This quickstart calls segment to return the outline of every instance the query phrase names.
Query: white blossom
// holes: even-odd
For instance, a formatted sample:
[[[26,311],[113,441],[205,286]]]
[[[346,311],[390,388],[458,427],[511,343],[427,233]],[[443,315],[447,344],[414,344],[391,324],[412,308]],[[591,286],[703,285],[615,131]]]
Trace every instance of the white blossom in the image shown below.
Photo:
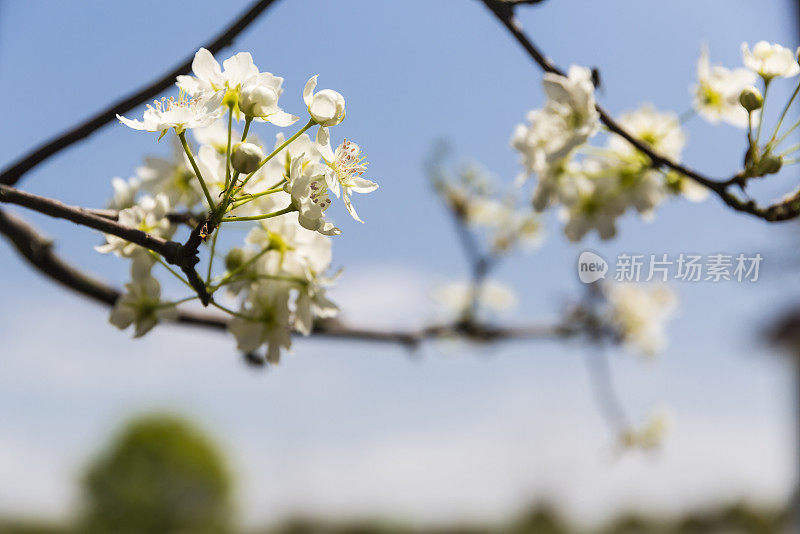
[[[134,205],[136,196],[141,188],[141,182],[135,178],[125,180],[119,177],[115,177],[111,180],[113,191],[112,199],[108,202],[109,209],[117,209],[119,210],[129,208]]]
[[[155,197],[145,196],[138,200],[137,204],[129,208],[119,211],[118,223],[127,227],[137,229],[158,237],[169,239],[175,231],[175,227],[167,218],[170,208],[169,201],[165,195],[160,194]],[[142,247],[115,235],[105,234],[106,244],[95,247],[98,252],[105,253],[111,252],[122,257],[131,257],[135,254],[143,251]]]
[[[331,240],[325,235],[304,228],[296,221],[289,217],[278,217],[259,221],[260,224],[252,229],[246,238],[246,242],[254,245],[260,249],[271,247],[276,248],[286,257],[291,257],[292,263],[298,263],[317,273],[322,273],[330,267],[332,260],[332,249]]]
[[[201,128],[196,128],[192,130],[193,138],[201,145],[210,145],[218,152],[225,154],[227,150],[228,132],[228,128],[225,120],[218,120],[208,126]],[[232,144],[241,138],[241,134],[235,127],[231,127],[231,136]],[[252,134],[247,137],[252,142],[256,142]]]
[[[635,111],[623,114],[618,121],[621,127],[634,137],[642,141],[657,153],[675,161],[680,161],[682,152],[686,142],[686,137],[682,129],[677,115],[670,112],[663,113],[659,112],[650,104],[646,104]],[[629,157],[638,153],[637,149],[625,139],[617,135],[612,135],[609,139],[608,148],[623,157]]]
[[[286,283],[268,280],[258,284],[254,290],[249,293],[240,310],[239,315],[235,316],[229,324],[228,328],[237,340],[238,350],[245,352],[253,352],[263,345],[267,344],[267,361],[274,364],[279,362],[281,348],[287,349],[291,348],[289,298],[289,288]]]
[[[358,145],[345,139],[337,148],[331,161],[326,161],[325,178],[328,186],[337,197],[341,196],[347,210],[354,219],[363,223],[364,221],[359,218],[352,204],[350,197],[351,192],[362,193],[369,193],[380,187],[375,183],[362,177],[368,165],[366,158],[361,156],[361,150]]]
[[[118,115],[117,118],[125,125],[137,130],[143,130],[153,132],[160,132],[163,136],[169,129],[174,128],[177,133],[181,133],[187,129],[210,126],[223,114],[224,110],[221,106],[225,91],[220,91],[192,98],[190,98],[182,91],[177,100],[173,97],[154,101],[154,106],[148,105],[144,113],[142,121],[131,119]]]
[[[325,172],[320,164],[304,164],[302,158],[295,158],[291,163],[289,178],[284,188],[291,196],[293,206],[298,210],[298,221],[301,226],[312,231],[317,231],[325,235],[337,235],[341,233],[339,229],[325,219],[325,212],[331,203],[327,190]]]
[[[599,128],[599,114],[596,108],[591,70],[587,68],[573,65],[569,69],[566,77],[549,72],[544,75],[543,85],[548,98],[545,109],[563,118],[579,144],[591,137]]]
[[[534,205],[538,212],[543,210],[557,198],[559,177],[562,173],[572,151],[587,141],[599,129],[599,114],[596,109],[591,71],[583,67],[571,66],[567,76],[550,73],[545,74],[543,84],[548,100],[543,109],[535,110],[528,113],[528,124],[517,126],[512,136],[511,146],[520,152],[525,173],[521,178],[534,173],[538,176],[539,184],[534,195]]]
[[[328,127],[337,125],[345,119],[345,99],[341,94],[330,89],[324,89],[314,94],[318,75],[315,75],[307,81],[303,91],[303,98],[311,117],[319,126],[316,140],[322,155],[326,160],[332,160],[334,156],[331,148]]]
[[[565,197],[564,204],[559,213],[559,217],[565,224],[564,229],[565,237],[574,242],[579,241],[592,230],[596,231],[601,239],[610,239],[616,235],[616,219],[624,213],[626,205],[619,193],[616,178],[607,176],[590,179],[583,177],[575,177],[569,180],[571,186],[569,196]]]
[[[747,127],[748,121],[748,112],[740,105],[739,97],[742,90],[756,80],[756,74],[749,70],[742,68],[731,70],[718,65],[710,66],[708,48],[703,46],[697,65],[697,84],[691,89],[694,96],[694,107],[701,116],[713,124],[722,121],[738,127]]]
[[[515,129],[511,139],[511,146],[520,153],[523,166],[527,174],[536,173],[540,175],[545,174],[550,171],[550,167],[558,164],[577,146],[586,141],[580,136],[574,135],[572,130],[562,116],[547,110],[532,110],[527,114],[528,125],[519,124]]]
[[[751,51],[747,43],[742,43],[741,47],[744,65],[762,77],[767,81],[777,77],[792,77],[800,73],[800,65],[794,52],[778,44],[771,44],[765,41],[758,41]]]
[[[655,408],[639,428],[631,428],[624,431],[620,437],[620,444],[626,448],[637,448],[646,450],[650,450],[658,448],[662,446],[666,436],[674,425],[674,417],[671,411],[664,407]]]
[[[111,323],[121,329],[125,329],[132,324],[134,325],[134,337],[141,337],[149,331],[161,321],[174,319],[178,313],[173,305],[163,303],[160,299],[160,283],[154,278],[148,277],[143,279],[136,280],[126,285],[126,293],[117,299],[109,319]]]
[[[308,80],[304,88],[303,97],[305,103],[311,116],[320,126],[325,127],[333,126],[337,125],[343,121],[345,117],[345,98],[339,93],[330,89],[324,89],[314,94],[314,90],[317,84],[318,74]]]
[[[666,286],[659,285],[649,288],[630,283],[620,283],[605,286],[605,292],[609,305],[609,321],[618,331],[622,341],[631,347],[637,349],[647,356],[653,356],[662,350],[666,342],[664,324],[674,313],[676,306],[676,297]]]
[[[152,195],[165,194],[171,206],[183,206],[190,208],[202,199],[202,191],[198,181],[186,158],[185,153],[176,141],[172,156],[168,158],[155,157],[151,156],[145,158],[144,164],[136,169],[136,173],[141,182],[141,188]]]
[[[192,70],[195,76],[183,75],[177,77],[177,85],[191,95],[196,96],[205,95],[228,89],[237,90],[247,81],[259,75],[258,68],[254,65],[251,54],[246,52],[240,52],[225,60],[222,69],[211,52],[204,48],[200,48],[196,53],[192,63]]]
[[[278,99],[283,91],[281,87],[284,78],[275,76],[270,73],[266,72],[259,74],[248,80],[242,85],[238,102],[239,108],[246,116],[253,117],[258,121],[269,122],[280,127],[285,127],[293,124],[300,118],[283,111],[278,105]]]

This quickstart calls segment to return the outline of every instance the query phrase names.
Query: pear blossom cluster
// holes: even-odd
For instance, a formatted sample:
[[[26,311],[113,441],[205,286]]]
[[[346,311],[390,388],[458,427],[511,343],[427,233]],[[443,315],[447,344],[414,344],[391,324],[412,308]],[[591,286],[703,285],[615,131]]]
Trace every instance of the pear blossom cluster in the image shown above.
[[[619,217],[634,211],[646,220],[652,219],[658,206],[669,198],[678,196],[701,202],[707,195],[707,189],[677,172],[654,168],[650,157],[619,134],[601,131],[591,70],[573,65],[565,75],[545,73],[542,85],[547,98],[544,107],[529,112],[526,123],[516,126],[510,143],[518,153],[523,170],[519,182],[536,177],[531,202],[536,213],[556,207],[567,239],[578,242],[593,231],[603,240],[616,236]],[[759,177],[778,172],[784,164],[797,162],[789,156],[800,148],[778,149],[780,145],[800,124],[780,131],[788,110],[797,95],[797,89],[784,107],[771,136],[762,127],[762,116],[768,87],[775,79],[795,77],[800,71],[797,54],[779,45],[761,41],[751,48],[746,42],[742,46],[743,67],[733,69],[711,64],[707,47],[702,49],[697,66],[697,82],[691,86],[693,112],[713,124],[724,123],[747,129],[748,147],[742,172],[743,177]],[[687,138],[682,125],[692,114],[679,115],[645,104],[638,109],[622,115],[618,123],[624,130],[662,158],[680,163]],[[760,79],[760,88],[754,85]]]
[[[283,110],[279,101],[283,93],[283,78],[258,69],[249,53],[240,52],[219,64],[210,52],[201,48],[194,57],[191,75],[177,76],[178,97],[164,97],[147,107],[141,119],[117,116],[121,123],[133,129],[157,133],[159,139],[172,132],[172,151],[168,157],[147,157],[131,179],[114,178],[108,207],[119,211],[118,222],[160,238],[184,241],[192,227],[180,225],[180,221],[212,220],[214,230],[204,237],[197,272],[203,278],[210,304],[230,315],[229,329],[241,351],[252,354],[263,349],[266,361],[277,364],[282,353],[291,348],[291,333],[311,334],[315,320],[336,317],[339,308],[325,295],[339,273],[332,273],[332,237],[342,233],[333,221],[333,198],[341,198],[346,212],[359,222],[352,195],[372,192],[379,186],[365,177],[368,163],[358,144],[345,139],[334,149],[331,144],[332,130],[345,119],[345,98],[331,89],[316,90],[317,76],[310,77],[301,96],[308,118],[305,126],[286,132],[251,132],[251,126],[262,122],[281,129],[293,126],[300,118]],[[197,293],[173,300],[164,297],[160,278],[175,276],[191,287],[184,275],[155,253],[111,234],[96,250],[130,260],[132,278],[111,312],[110,322],[121,329],[133,326],[135,338],[144,335],[160,322],[176,318],[178,306],[198,298]],[[247,231],[229,232],[228,227]]]
[[[439,160],[443,155],[441,149],[429,169],[435,189],[460,226],[474,238],[475,246],[483,249],[484,261],[493,263],[519,248],[530,250],[540,245],[543,240],[543,229],[538,216],[520,203],[513,191],[504,191],[498,187],[498,179],[487,170],[474,162],[466,163],[457,168],[454,172],[444,167]],[[431,296],[437,308],[445,318],[452,320],[486,320],[495,315],[512,310],[517,306],[517,297],[512,289],[498,281],[490,279],[475,281],[451,281],[434,288]]]
[[[800,82],[796,83],[794,92],[788,102],[779,104],[782,110],[771,133],[763,125],[769,87],[779,79],[795,78],[800,72],[798,53],[777,44],[760,41],[751,48],[748,43],[743,43],[741,49],[744,68],[730,70],[722,66],[710,66],[706,49],[702,51],[698,67],[698,83],[694,89],[695,97],[695,108],[700,115],[712,122],[724,121],[741,128],[746,128],[748,145],[741,174],[745,179],[761,177],[779,172],[783,166],[797,162],[798,146],[780,148],[788,136],[800,126],[800,121],[782,131],[783,124],[800,88]]]
[[[578,242],[593,230],[603,239],[609,239],[617,235],[617,220],[630,209],[648,219],[652,218],[655,208],[671,195],[684,195],[693,200],[704,198],[704,190],[680,176],[653,169],[647,156],[639,151],[625,139],[615,134],[607,134],[605,144],[599,146],[587,144],[600,130],[599,116],[596,107],[591,71],[583,67],[572,66],[566,76],[550,73],[546,74],[543,83],[548,100],[544,107],[528,113],[528,122],[517,126],[511,138],[512,147],[519,152],[523,170],[518,182],[522,183],[532,176],[537,177],[532,199],[533,210],[539,213],[556,206],[567,238]],[[656,151],[670,158],[679,159],[687,139],[676,114],[661,112],[646,104],[637,110],[623,115],[619,122],[622,127]]]

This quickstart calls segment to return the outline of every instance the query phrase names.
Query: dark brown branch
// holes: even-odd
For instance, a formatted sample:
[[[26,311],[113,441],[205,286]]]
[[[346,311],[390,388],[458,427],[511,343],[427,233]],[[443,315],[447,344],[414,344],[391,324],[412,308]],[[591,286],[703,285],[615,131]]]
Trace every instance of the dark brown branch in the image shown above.
[[[399,344],[409,348],[415,348],[425,340],[458,336],[477,342],[493,342],[505,340],[544,339],[567,337],[577,333],[573,327],[562,325],[533,325],[502,328],[471,323],[429,326],[418,330],[385,330],[351,327],[337,320],[326,320],[317,322],[311,335],[324,338]],[[100,303],[112,306],[121,295],[119,291],[105,283],[82,272],[64,261],[54,253],[51,241],[39,234],[32,226],[13,214],[0,209],[0,230],[28,263],[43,274],[67,287]],[[179,310],[178,324],[222,330],[227,329],[228,319],[224,316],[210,313]]]
[[[166,215],[170,222],[177,224],[183,224],[193,228],[202,220],[202,216],[189,212],[173,212]],[[98,209],[84,208],[84,210],[95,215],[116,221],[118,220],[120,210],[114,209]]]
[[[29,263],[43,274],[67,287],[104,304],[113,305],[119,296],[119,291],[99,280],[95,279],[66,263],[53,252],[53,242],[41,235],[31,226],[20,218],[4,210],[0,210],[0,231],[5,235],[18,251]]]
[[[56,218],[60,218],[113,235],[157,253],[169,263],[177,265],[186,276],[189,283],[195,290],[204,306],[208,305],[210,297],[205,284],[194,268],[199,261],[198,250],[201,240],[195,240],[194,237],[203,224],[198,224],[185,246],[177,242],[165,240],[142,231],[122,225],[106,216],[96,214],[91,210],[66,205],[58,201],[18,190],[12,187],[0,184],[0,203],[10,203],[22,206]]]
[[[170,263],[178,264],[178,254],[181,247],[179,243],[162,239],[137,229],[130,228],[106,217],[100,216],[87,209],[67,205],[55,200],[25,192],[12,187],[0,184],[0,203],[9,203],[19,205],[49,216],[63,219],[113,235],[153,251],[162,256]]]
[[[759,208],[754,201],[744,201],[728,191],[729,186],[741,182],[741,173],[725,180],[714,180],[682,164],[676,162],[654,151],[651,147],[622,128],[602,106],[595,104],[600,117],[600,121],[612,132],[624,138],[638,150],[649,157],[653,168],[668,168],[685,176],[710,189],[726,204],[734,210],[750,214],[770,222],[784,221],[800,216],[800,196],[796,195],[793,201],[785,201],[769,207]],[[509,3],[499,0],[481,0],[484,5],[489,8],[540,68],[546,72],[565,75],[563,71],[547,58],[543,54],[526,34],[514,16],[513,9],[514,2]]]
[[[117,114],[123,114],[153,98],[173,85],[176,77],[190,71],[193,55],[158,79],[116,102],[83,122],[58,135],[52,139],[37,147],[5,169],[0,176],[0,184],[13,185],[17,183],[23,174],[53,155],[88,136],[101,127],[115,119]],[[261,0],[256,2],[246,11],[230,24],[225,30],[212,40],[203,46],[211,52],[214,53],[231,44],[237,35],[249,26],[258,16],[278,0]]]

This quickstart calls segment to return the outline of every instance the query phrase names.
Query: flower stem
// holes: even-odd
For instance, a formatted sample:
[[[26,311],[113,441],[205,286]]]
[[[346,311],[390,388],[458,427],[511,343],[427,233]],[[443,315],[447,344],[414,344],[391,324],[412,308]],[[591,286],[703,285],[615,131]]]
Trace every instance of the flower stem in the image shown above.
[[[296,133],[275,149],[261,161],[256,169],[245,177],[240,186],[242,189],[258,170],[280,152],[307,130],[317,123],[311,118],[308,123]],[[224,210],[227,206],[231,196],[233,187],[231,187],[224,198],[221,204],[222,208],[221,212],[224,213]]]
[[[158,305],[158,307],[167,307],[176,306],[183,303],[200,298],[196,295],[195,295],[193,296],[192,296],[181,299],[174,301],[168,302],[164,302]]]
[[[762,103],[761,112],[759,116],[759,121],[757,129],[756,140],[757,145],[760,141],[761,132],[764,120],[764,112],[767,100],[768,91],[770,84],[769,80],[765,79],[764,93]]]
[[[214,233],[212,240],[211,247],[210,255],[208,264],[206,280],[206,287],[210,284],[211,277],[213,264],[215,257],[215,252],[217,240],[219,233],[219,227]]]
[[[221,218],[220,221],[221,222],[250,221],[266,219],[275,217],[295,211],[297,211],[297,208],[291,205],[288,207],[278,211],[267,214],[261,215],[241,217],[229,217]]]
[[[198,167],[192,154],[185,137],[185,132],[178,133],[178,135],[184,150],[199,181],[204,194],[212,212],[216,212],[216,207]]]
[[[235,198],[231,199],[233,203],[230,206],[227,211],[231,211],[260,197],[271,194],[282,192],[284,191],[282,187],[275,187],[259,193],[252,194],[245,198]]]
[[[791,105],[797,96],[800,91],[800,84],[799,82],[790,99],[785,106],[769,142],[770,145],[775,139],[779,132],[780,128]],[[763,110],[762,113],[763,116]]]
[[[234,277],[243,271],[258,259],[269,251],[274,249],[266,246],[264,249],[235,269],[223,276],[221,280],[211,287],[209,293],[213,295],[219,288],[227,284]]]
[[[230,184],[231,173],[230,175],[231,155],[231,147],[232,125],[233,108],[233,104],[229,105],[228,124],[227,140],[226,157],[226,169],[225,175],[226,177],[225,186],[226,190]]]
[[[215,307],[233,316],[237,317],[251,321],[256,321],[255,317],[248,316],[232,310],[224,306],[219,304],[212,299],[208,302]]]
[[[249,131],[249,129],[253,119],[252,117],[246,117],[245,121],[245,125],[241,139],[241,142],[245,142]]]
[[[773,146],[777,147],[778,146],[792,133],[799,127],[800,127],[800,120],[798,120],[795,124],[784,133],[780,138],[776,140]]]
[[[152,257],[172,274],[186,285],[195,292],[195,288],[182,276],[173,269],[155,252],[149,251]]]

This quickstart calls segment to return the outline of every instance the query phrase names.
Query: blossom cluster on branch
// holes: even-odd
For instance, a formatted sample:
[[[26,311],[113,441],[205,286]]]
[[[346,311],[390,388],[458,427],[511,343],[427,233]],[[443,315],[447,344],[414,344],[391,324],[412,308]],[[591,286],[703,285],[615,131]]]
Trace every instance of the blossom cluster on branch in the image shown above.
[[[682,196],[696,202],[706,198],[710,185],[723,189],[726,183],[700,183],[689,176],[653,163],[652,154],[673,162],[680,162],[687,137],[681,124],[692,115],[657,111],[650,103],[623,115],[617,125],[653,152],[648,155],[617,133],[603,130],[597,105],[592,70],[573,65],[564,76],[550,71],[544,74],[543,84],[547,99],[543,107],[529,112],[526,123],[518,125],[511,138],[511,145],[519,154],[523,168],[520,183],[535,175],[536,180],[532,202],[537,213],[557,205],[567,238],[578,242],[593,230],[604,240],[617,235],[617,220],[631,209],[650,220],[659,204],[671,197]],[[742,46],[744,68],[730,69],[710,63],[707,49],[702,49],[697,68],[698,81],[692,86],[693,112],[712,123],[724,122],[747,130],[747,146],[743,166],[734,181],[743,187],[748,179],[778,173],[784,165],[798,162],[793,156],[800,147],[778,148],[800,124],[781,131],[781,127],[800,86],[784,106],[771,135],[762,139],[763,109],[770,84],[775,78],[792,78],[800,72],[797,55],[782,46],[761,41],[751,49],[745,42]],[[606,142],[589,144],[602,132]],[[761,79],[761,89],[752,85]]]
[[[199,49],[192,64],[193,76],[178,76],[179,97],[163,98],[148,106],[141,120],[117,116],[121,123],[137,130],[159,133],[159,139],[173,131],[176,146],[171,158],[147,158],[131,180],[112,179],[114,193],[108,207],[119,210],[119,223],[163,239],[172,239],[179,229],[170,214],[190,213],[200,221],[180,251],[195,256],[200,243],[209,248],[202,276],[184,263],[177,269],[153,251],[113,235],[106,235],[106,243],[96,248],[103,253],[112,253],[131,261],[131,281],[111,312],[111,322],[122,329],[134,324],[134,336],[144,335],[160,321],[175,316],[176,306],[198,298],[233,316],[228,327],[242,352],[253,352],[265,345],[267,361],[278,362],[282,350],[290,348],[292,330],[308,335],[315,319],[331,318],[339,309],[325,295],[335,276],[329,273],[332,260],[331,237],[341,232],[327,216],[333,197],[342,198],[346,211],[361,223],[350,195],[374,191],[379,186],[363,177],[367,164],[358,145],[346,139],[333,150],[330,130],[345,119],[345,98],[331,89],[316,91],[317,75],[309,79],[302,94],[309,120],[290,136],[278,131],[270,147],[249,130],[256,123],[267,123],[285,129],[300,119],[279,107],[283,79],[268,72],[260,72],[249,53],[238,53],[219,64],[208,50]],[[163,299],[154,267],[159,264],[195,293],[176,300]],[[227,225],[250,226],[244,242],[224,250],[219,235]],[[314,139],[305,132],[316,127]],[[200,258],[188,259],[196,265]],[[244,123],[241,131],[234,125]]]

